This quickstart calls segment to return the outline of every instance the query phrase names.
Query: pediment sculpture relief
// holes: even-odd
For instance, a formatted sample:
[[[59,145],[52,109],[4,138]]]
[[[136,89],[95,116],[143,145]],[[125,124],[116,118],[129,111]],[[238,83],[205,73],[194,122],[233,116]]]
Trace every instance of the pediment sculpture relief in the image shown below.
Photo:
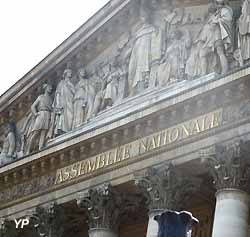
[[[207,13],[196,19],[190,7],[182,8],[175,6],[174,2],[147,0],[141,0],[138,20],[134,27],[127,32],[128,40],[116,49],[112,55],[103,56],[108,60],[102,63],[78,67],[71,67],[76,65],[67,64],[58,83],[52,91],[51,85],[47,84],[43,88],[45,92],[34,101],[24,123],[16,129],[12,126],[8,127],[6,134],[3,138],[0,159],[0,165],[22,156],[44,148],[49,140],[80,127],[89,122],[103,111],[117,105],[126,98],[142,93],[146,90],[152,90],[170,85],[185,80],[192,80],[212,72],[216,72],[223,75],[236,66],[243,66],[250,63],[250,0],[243,1],[240,18],[236,19],[233,8],[231,8],[226,0],[216,0],[207,4]],[[15,136],[16,132],[21,136]],[[120,40],[124,41],[122,35]],[[82,65],[82,61],[77,63]]]

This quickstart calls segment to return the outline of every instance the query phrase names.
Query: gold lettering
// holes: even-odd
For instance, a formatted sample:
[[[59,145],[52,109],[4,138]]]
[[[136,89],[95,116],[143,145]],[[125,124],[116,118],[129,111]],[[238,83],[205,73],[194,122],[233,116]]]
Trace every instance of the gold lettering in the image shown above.
[[[108,156],[107,157],[105,166],[108,166],[112,164],[112,158],[111,160],[112,154],[112,152],[108,152]]]
[[[77,177],[78,172],[78,168],[80,165],[78,164],[80,163],[76,164],[72,166],[70,179],[73,179]]]
[[[113,162],[114,163],[120,162],[120,149],[122,148],[118,147],[115,151],[115,154]]]
[[[183,123],[182,128],[183,133],[184,131],[183,136],[184,136],[184,132],[185,134],[187,137],[190,136],[190,132],[188,128],[187,128],[185,124],[184,125]]]
[[[55,180],[55,184],[59,184],[63,182],[62,173],[62,169],[59,169],[61,170],[57,171],[56,179]]]
[[[87,168],[87,173],[89,173],[95,171],[96,167],[96,162],[95,161],[97,160],[93,160],[89,159],[88,161],[87,159],[88,170]]]
[[[155,149],[156,145],[155,143],[154,136],[152,136],[148,138],[148,144],[147,142],[148,145],[146,151],[151,151],[149,150]]]
[[[105,160],[106,156],[104,152],[102,155],[101,153],[101,155],[97,157],[97,161],[96,168],[97,169],[103,168],[105,165]]]
[[[219,125],[219,116],[218,112],[214,112],[212,115],[211,126],[211,128],[218,127]]]
[[[178,140],[180,132],[179,134],[179,129],[180,128],[176,127],[172,129],[171,128],[169,135],[169,141],[170,143],[174,142]]]
[[[169,139],[169,130],[166,130],[162,133],[164,134],[163,145],[163,146],[169,143],[170,142]]]
[[[79,166],[78,169],[78,176],[79,176],[86,173],[86,162],[84,161],[82,161]]]
[[[147,144],[148,143],[147,140],[148,140],[147,138],[145,142],[142,138],[140,141],[139,139],[139,154],[141,154],[145,152],[147,152],[148,149]]]
[[[67,181],[70,177],[70,174],[69,167],[68,167],[64,169],[63,180],[63,181]]]
[[[201,131],[203,132],[204,131],[207,129],[206,126],[207,116],[204,116],[202,119]]]
[[[192,131],[192,135],[197,134],[201,132],[200,127],[198,120],[197,118],[196,120],[194,120],[193,128]]]
[[[154,149],[160,147],[161,143],[161,133],[159,133],[159,134],[151,136],[149,139],[147,151],[153,150]]]
[[[124,160],[130,158],[130,153],[131,145],[126,145],[123,147],[122,160]]]
[[[103,168],[124,160],[131,158],[157,148],[183,139],[199,133],[219,126],[221,122],[221,115],[222,117],[221,110],[215,112],[204,115],[192,120],[187,121],[169,128],[160,132],[153,134],[150,136],[143,138],[137,140],[132,143],[118,147],[104,153],[99,154],[96,156],[80,162],[76,162],[76,163],[67,167],[57,170],[55,180],[55,184],[59,184],[64,182],[68,180],[74,179],[79,176],[87,174],[95,171],[95,170]]]

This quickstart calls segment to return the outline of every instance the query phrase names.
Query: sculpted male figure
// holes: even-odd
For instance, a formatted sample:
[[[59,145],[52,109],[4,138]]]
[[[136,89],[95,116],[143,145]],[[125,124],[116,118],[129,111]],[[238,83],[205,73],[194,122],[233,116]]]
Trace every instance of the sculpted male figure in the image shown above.
[[[250,56],[250,0],[245,0],[243,3],[242,8],[241,15],[238,22],[238,30],[239,28],[238,35],[238,45],[240,52],[241,61],[241,65],[243,65],[244,62],[248,62],[249,64]]]
[[[0,150],[0,165],[2,165],[11,161],[12,161],[15,155],[16,149],[16,129],[15,124],[11,123],[9,124],[8,124],[6,129],[5,132],[5,138],[3,144],[2,150]]]
[[[188,55],[188,49],[191,45],[191,41],[189,31],[179,30],[176,30],[172,31],[169,37],[170,42],[168,47],[161,61],[161,63],[158,70],[159,82],[158,80],[159,86],[165,86],[173,82],[175,82],[179,80],[184,80],[185,78],[185,66]]]
[[[76,90],[74,98],[74,111],[73,128],[75,128],[79,126],[86,121],[88,121],[91,117],[93,113],[93,108],[95,96],[95,90],[90,81],[91,80],[87,78],[85,69],[84,68],[80,68],[78,72],[78,75],[79,81],[76,85]]]
[[[142,4],[140,12],[140,18],[142,23],[140,28],[137,31],[134,36],[134,42],[130,59],[129,65],[128,76],[129,90],[132,95],[140,92],[147,87],[149,80],[150,73],[151,57],[151,47],[152,35],[157,29],[150,23],[149,14],[145,10]]]
[[[39,141],[39,150],[40,150],[44,147],[45,143],[46,134],[48,131],[50,123],[52,108],[52,102],[53,102],[51,97],[52,91],[52,86],[46,83],[43,87],[44,91],[45,90],[44,94],[39,96],[32,105],[31,108],[32,115],[34,116],[34,121],[31,125],[28,137],[27,144],[26,154],[29,154],[32,148],[37,137],[40,136]]]
[[[174,8],[172,1],[168,1],[159,3],[159,1],[155,0],[151,0],[152,15],[153,23],[157,30],[152,35],[151,48],[153,49],[151,52],[151,63],[150,74],[149,87],[155,87],[157,84],[157,80],[159,81],[158,69],[161,62],[162,57],[164,54],[169,43],[167,41],[170,32],[173,25],[176,25],[183,17],[184,12],[183,9]]]
[[[216,4],[214,13],[212,7],[210,7],[210,14],[206,22],[198,34],[194,42],[194,46],[192,49],[192,51],[187,63],[186,72],[190,77],[205,75],[208,73],[209,58],[216,56],[218,56],[220,68],[221,68],[221,75],[227,72],[229,68],[228,60],[226,54],[232,52],[233,47],[233,30],[232,28],[233,12],[230,6],[226,5],[225,0],[216,0]],[[216,64],[214,61],[213,63],[215,66]]]
[[[53,115],[51,131],[50,132],[49,137],[57,136],[70,131],[72,130],[73,123],[74,109],[74,102],[75,88],[71,81],[72,75],[72,70],[70,69],[65,69],[63,74],[62,79],[59,83],[56,89],[54,102],[53,103]]]

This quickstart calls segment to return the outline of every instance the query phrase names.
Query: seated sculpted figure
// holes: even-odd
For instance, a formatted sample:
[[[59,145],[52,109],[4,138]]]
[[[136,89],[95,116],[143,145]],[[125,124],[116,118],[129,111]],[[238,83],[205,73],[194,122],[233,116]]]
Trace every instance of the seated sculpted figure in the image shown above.
[[[191,43],[190,35],[188,31],[180,30],[174,30],[170,35],[169,43],[169,47],[167,48],[165,53],[162,59],[158,69],[158,82],[159,86],[163,86],[167,85],[176,81],[185,79],[185,67],[186,61],[188,57],[188,48],[190,47]]]
[[[216,5],[214,6],[210,4],[209,7],[209,14],[207,20],[201,29],[196,37],[194,37],[194,42],[189,59],[188,59],[186,67],[186,74],[191,78],[208,74],[209,65],[211,65],[212,70],[215,71],[215,67],[219,64],[221,75],[227,72],[229,68],[229,62],[228,64],[227,54],[232,53],[233,45],[233,31],[232,27],[233,13],[231,7],[226,4],[225,0],[216,0]]]
[[[5,131],[5,137],[3,143],[2,149],[0,151],[0,166],[10,162],[14,160],[16,156],[16,127],[14,123],[9,123]]]
[[[78,72],[78,77],[79,81],[76,85],[75,90],[76,90],[74,98],[74,111],[73,128],[75,128],[79,126],[90,119],[92,117],[93,113],[93,108],[95,96],[95,90],[91,83],[90,79],[88,78],[87,77],[86,72],[84,68],[80,68]]]

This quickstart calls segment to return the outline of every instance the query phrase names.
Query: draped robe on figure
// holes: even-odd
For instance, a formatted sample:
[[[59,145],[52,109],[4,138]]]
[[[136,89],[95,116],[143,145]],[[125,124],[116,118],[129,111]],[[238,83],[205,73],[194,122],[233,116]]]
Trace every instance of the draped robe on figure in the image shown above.
[[[152,25],[148,24],[144,24],[142,28],[138,30],[135,36],[135,43],[133,47],[129,64],[128,80],[130,89],[131,92],[131,89],[136,87],[138,83],[144,80],[143,75],[150,72],[151,56],[151,49],[152,33],[155,32],[155,28]]]
[[[239,23],[238,28],[239,26],[238,39],[238,43],[240,50],[242,59],[245,60],[249,59],[250,57],[250,0],[245,0],[242,6],[242,13],[239,19]]]
[[[233,48],[233,32],[232,25],[233,13],[232,9],[228,6],[224,6],[220,9],[219,9],[214,13],[209,16],[206,22],[202,27],[198,34],[195,38],[193,46],[191,52],[190,56],[187,61],[186,70],[186,74],[192,77],[201,76],[201,56],[205,56],[208,57],[208,72],[210,67],[214,69],[218,61],[216,57],[215,52],[216,47],[220,45],[224,47],[226,53],[232,52]]]
[[[74,99],[75,89],[73,84],[71,83],[69,79],[65,79],[60,81],[57,87],[55,94],[55,99],[53,105],[53,107],[56,111],[58,108],[59,112],[60,113],[56,116],[55,125],[55,134],[58,134],[59,129],[63,132],[67,132],[72,130],[74,111],[73,112],[74,104],[73,106]]]
[[[79,126],[84,122],[90,119],[92,115],[95,96],[95,90],[88,79],[80,79],[76,86],[76,91],[74,99],[74,113],[73,128],[75,128]]]

